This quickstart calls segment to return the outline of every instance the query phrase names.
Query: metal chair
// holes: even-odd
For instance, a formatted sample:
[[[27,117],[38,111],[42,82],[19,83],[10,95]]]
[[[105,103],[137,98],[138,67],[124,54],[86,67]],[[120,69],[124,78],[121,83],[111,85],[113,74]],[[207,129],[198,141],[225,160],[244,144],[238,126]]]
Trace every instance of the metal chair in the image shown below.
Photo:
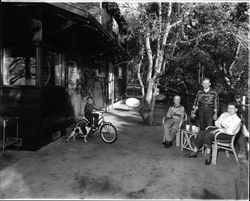
[[[220,134],[224,134],[226,133],[219,132],[215,134],[215,139],[212,146],[212,164],[216,164],[218,152],[219,148],[220,149],[226,150],[226,156],[229,157],[229,151],[233,152],[236,161],[238,164],[238,159],[234,145],[235,138],[236,136],[239,132],[241,128],[240,126],[239,129],[238,129],[233,133],[232,134],[231,140],[221,140],[217,139]],[[214,126],[210,126],[206,128],[206,130],[210,128],[217,128]]]

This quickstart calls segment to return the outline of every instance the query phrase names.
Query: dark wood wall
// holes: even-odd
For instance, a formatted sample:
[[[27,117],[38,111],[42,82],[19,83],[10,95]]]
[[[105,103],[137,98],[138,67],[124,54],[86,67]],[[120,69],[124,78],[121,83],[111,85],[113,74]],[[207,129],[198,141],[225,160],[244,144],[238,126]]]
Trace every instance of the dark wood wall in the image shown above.
[[[113,60],[115,47],[111,46],[110,39],[103,38],[103,34],[98,28],[92,29],[87,26],[80,26],[78,17],[54,6],[47,4],[22,4],[17,4],[4,3],[2,16],[3,20],[3,48],[14,48],[27,47],[36,49],[37,70],[36,73],[36,86],[4,86],[0,79],[0,99],[1,101],[0,114],[9,115],[15,115],[20,117],[20,135],[23,140],[23,149],[35,149],[39,148],[52,140],[52,134],[57,131],[63,131],[68,125],[74,121],[74,112],[69,100],[67,85],[67,77],[65,77],[65,85],[60,86],[44,86],[43,73],[45,66],[43,53],[45,49],[59,51],[60,53],[72,55],[76,57],[83,56],[89,59],[106,51],[107,47],[113,50],[103,55],[103,58]],[[67,76],[67,68],[64,75]]]
[[[0,113],[7,116],[19,116],[19,130],[20,136],[23,140],[23,149],[30,149],[34,150],[39,148],[52,140],[52,133],[58,131],[62,131],[68,126],[67,117],[68,108],[67,107],[67,97],[65,88],[61,87],[51,88],[52,87],[44,88],[21,86],[17,87],[14,86],[10,87],[2,87],[1,89],[2,91],[0,99],[2,100],[3,107],[1,107],[2,111]]]

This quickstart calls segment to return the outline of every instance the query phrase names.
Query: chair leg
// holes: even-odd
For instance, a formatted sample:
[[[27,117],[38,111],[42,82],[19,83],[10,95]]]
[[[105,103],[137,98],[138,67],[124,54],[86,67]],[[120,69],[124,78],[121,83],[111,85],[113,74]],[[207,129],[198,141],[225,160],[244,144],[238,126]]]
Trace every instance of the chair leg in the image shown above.
[[[176,146],[180,146],[180,130],[178,130],[176,134]]]
[[[163,141],[165,141],[166,140],[165,135],[165,130],[164,117],[162,122],[164,131]]]
[[[181,148],[181,151],[183,151],[183,132],[182,130],[180,134],[181,136],[181,140],[180,144]]]
[[[227,157],[229,158],[230,157],[229,152],[228,150],[225,150],[226,156]]]
[[[238,159],[237,154],[234,147],[232,147],[232,150],[235,157],[237,163],[238,163]]]
[[[205,146],[204,145],[201,149],[203,155],[206,156]]]
[[[217,158],[218,148],[218,147],[216,143],[215,142],[212,146],[212,164],[216,165]]]

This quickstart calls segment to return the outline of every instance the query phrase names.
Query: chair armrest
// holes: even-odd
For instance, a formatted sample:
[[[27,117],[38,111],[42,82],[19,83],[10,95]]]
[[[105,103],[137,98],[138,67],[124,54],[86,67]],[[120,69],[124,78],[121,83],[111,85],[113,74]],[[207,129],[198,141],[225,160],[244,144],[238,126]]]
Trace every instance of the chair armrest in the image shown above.
[[[183,123],[184,120],[181,120],[179,123],[179,128],[180,130]]]
[[[210,128],[218,128],[215,126],[209,126],[204,130],[208,130]]]
[[[219,131],[215,134],[214,140],[217,141],[217,139],[218,135],[223,134],[228,135],[232,137],[235,135],[230,135],[226,133]]]

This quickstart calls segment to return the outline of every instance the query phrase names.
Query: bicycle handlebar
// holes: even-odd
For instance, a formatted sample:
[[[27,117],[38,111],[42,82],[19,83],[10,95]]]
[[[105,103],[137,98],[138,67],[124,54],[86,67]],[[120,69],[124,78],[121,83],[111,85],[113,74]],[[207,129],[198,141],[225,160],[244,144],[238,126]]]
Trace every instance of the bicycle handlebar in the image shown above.
[[[97,110],[92,113],[100,113],[102,114],[106,111],[99,110]]]

